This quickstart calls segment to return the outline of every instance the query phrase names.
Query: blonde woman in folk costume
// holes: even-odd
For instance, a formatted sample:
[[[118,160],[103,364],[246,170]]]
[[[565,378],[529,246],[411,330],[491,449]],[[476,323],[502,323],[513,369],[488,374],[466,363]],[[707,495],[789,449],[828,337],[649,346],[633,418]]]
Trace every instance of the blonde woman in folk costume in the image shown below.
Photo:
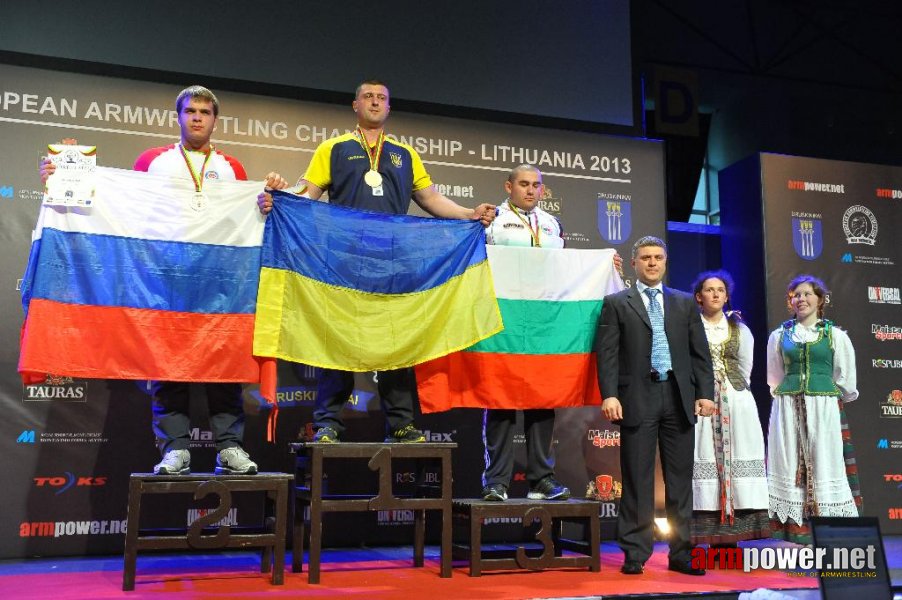
[[[764,441],[756,404],[750,388],[754,341],[751,333],[736,311],[725,311],[734,287],[733,279],[727,271],[708,271],[699,275],[694,285],[694,295],[699,306],[713,364],[715,379],[715,415],[708,417],[699,417],[695,427],[695,453],[693,475],[693,518],[691,532],[693,544],[734,545],[740,541],[770,536]]]
[[[857,486],[857,477],[842,406],[858,398],[854,350],[847,334],[822,316],[828,291],[822,281],[810,275],[798,275],[788,286],[787,304],[794,317],[781,325],[769,336],[767,352],[767,378],[773,398],[768,437],[768,458],[769,512],[774,521],[774,537],[802,543],[810,543],[809,518],[813,516],[858,517],[861,498]]]

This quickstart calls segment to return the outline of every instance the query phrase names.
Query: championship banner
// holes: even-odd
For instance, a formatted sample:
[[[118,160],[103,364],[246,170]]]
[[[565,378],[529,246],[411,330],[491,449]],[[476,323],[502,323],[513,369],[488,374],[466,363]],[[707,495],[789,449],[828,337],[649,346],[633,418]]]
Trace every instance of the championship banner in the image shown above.
[[[252,354],[252,335],[264,220],[255,203],[262,183],[207,180],[204,186],[205,202],[198,203],[192,180],[160,177],[138,172],[97,167],[95,199],[90,207],[42,205],[21,290],[25,316],[18,369],[26,383],[43,382],[47,373],[75,378],[221,382],[260,382],[261,365]]]
[[[597,367],[593,347],[604,296],[625,288],[613,267],[614,250],[549,249],[488,246],[487,250],[504,325],[503,331],[460,352],[417,366],[416,372],[421,410],[425,413],[446,411],[455,408],[522,409],[572,407],[601,404],[597,379]]]
[[[362,211],[302,198],[283,192],[274,192],[274,207],[266,223],[254,339],[254,354],[317,366],[360,372],[404,368],[466,348],[500,331],[502,324],[486,256],[484,228],[479,221],[436,219]]]

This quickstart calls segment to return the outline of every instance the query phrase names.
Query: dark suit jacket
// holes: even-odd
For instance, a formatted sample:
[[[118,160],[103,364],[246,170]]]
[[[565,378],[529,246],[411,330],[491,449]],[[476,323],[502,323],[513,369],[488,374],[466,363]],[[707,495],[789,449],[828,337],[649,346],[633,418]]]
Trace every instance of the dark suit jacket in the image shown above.
[[[605,297],[596,343],[600,390],[602,399],[616,395],[622,405],[623,419],[620,424],[626,426],[637,426],[642,418],[650,384],[652,333],[650,321],[641,294],[635,286]],[[707,340],[696,302],[691,295],[664,286],[664,307],[665,329],[670,349],[673,369],[685,413],[690,423],[695,423],[694,404],[697,399],[714,399],[713,372]]]

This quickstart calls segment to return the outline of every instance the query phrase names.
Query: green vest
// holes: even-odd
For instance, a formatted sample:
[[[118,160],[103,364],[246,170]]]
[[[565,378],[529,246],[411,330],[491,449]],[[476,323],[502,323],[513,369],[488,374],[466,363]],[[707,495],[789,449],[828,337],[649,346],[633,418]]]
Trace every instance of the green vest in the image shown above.
[[[780,342],[785,374],[784,378],[774,393],[789,395],[799,394],[823,396],[840,396],[841,392],[833,381],[833,358],[832,321],[824,320],[818,324],[819,334],[815,341],[806,343],[798,343],[792,340],[791,334],[795,321],[790,320],[783,323]]]

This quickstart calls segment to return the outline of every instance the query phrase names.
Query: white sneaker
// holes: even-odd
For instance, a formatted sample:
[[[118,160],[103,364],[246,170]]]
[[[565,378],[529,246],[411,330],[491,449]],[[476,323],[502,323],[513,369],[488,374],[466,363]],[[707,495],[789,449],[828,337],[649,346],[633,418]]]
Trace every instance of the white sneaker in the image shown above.
[[[188,450],[171,450],[166,452],[161,461],[154,467],[153,474],[164,475],[182,475],[190,473],[190,454]]]
[[[226,474],[256,474],[258,470],[258,465],[252,461],[247,453],[243,448],[235,446],[221,450],[218,454],[217,459],[217,465],[214,472],[219,475]]]

